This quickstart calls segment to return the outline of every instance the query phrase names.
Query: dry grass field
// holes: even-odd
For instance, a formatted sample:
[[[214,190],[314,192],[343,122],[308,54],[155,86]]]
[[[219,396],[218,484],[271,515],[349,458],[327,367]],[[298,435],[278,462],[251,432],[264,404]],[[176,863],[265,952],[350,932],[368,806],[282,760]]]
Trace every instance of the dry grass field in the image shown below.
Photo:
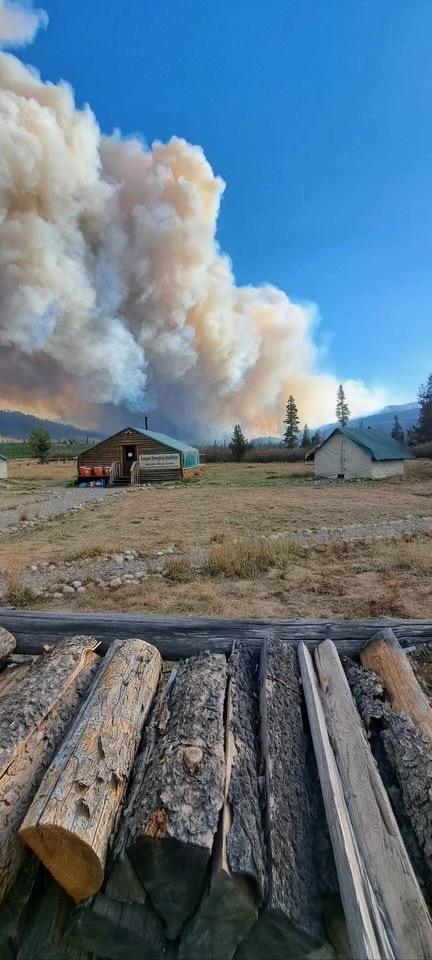
[[[175,548],[176,553],[167,560],[165,574],[148,575],[132,590],[125,585],[112,592],[92,587],[84,594],[68,599],[33,601],[47,608],[107,610],[243,617],[347,616],[358,617],[385,615],[432,617],[432,537],[426,534],[361,542],[303,546],[290,542],[290,536],[301,531],[335,530],[347,524],[369,524],[432,515],[432,461],[409,461],[405,479],[339,484],[314,481],[311,468],[301,464],[223,464],[205,466],[198,480],[180,485],[131,490],[74,514],[68,514],[33,528],[24,528],[0,538],[0,566],[15,587],[14,596],[19,603],[22,572],[29,564],[47,561],[59,564],[66,560],[134,548],[143,556],[154,556],[164,549]],[[74,476],[74,464],[39,465],[25,460],[9,463],[10,480],[0,487],[0,512],[47,496],[51,487],[66,483]],[[33,605],[32,597],[23,592],[21,602]]]

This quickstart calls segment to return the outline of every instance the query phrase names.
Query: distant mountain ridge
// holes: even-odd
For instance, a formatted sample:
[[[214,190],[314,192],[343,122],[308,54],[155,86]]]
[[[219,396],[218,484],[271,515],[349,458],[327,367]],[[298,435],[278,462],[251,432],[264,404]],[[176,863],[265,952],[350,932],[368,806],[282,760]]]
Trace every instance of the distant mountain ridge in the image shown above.
[[[10,410],[0,410],[0,437],[16,440],[26,440],[31,430],[35,427],[46,429],[54,441],[59,441],[71,438],[85,440],[88,436],[89,440],[100,439],[103,435],[98,431],[81,429],[74,425],[37,417],[31,414]]]
[[[390,405],[375,413],[359,417],[350,418],[348,426],[355,427],[362,426],[366,428],[378,429],[390,434],[393,427],[395,414],[397,415],[404,433],[417,424],[418,420],[420,407],[418,403],[414,401],[409,403],[398,405]],[[337,426],[337,422],[323,425],[319,428],[321,433],[326,434]]]

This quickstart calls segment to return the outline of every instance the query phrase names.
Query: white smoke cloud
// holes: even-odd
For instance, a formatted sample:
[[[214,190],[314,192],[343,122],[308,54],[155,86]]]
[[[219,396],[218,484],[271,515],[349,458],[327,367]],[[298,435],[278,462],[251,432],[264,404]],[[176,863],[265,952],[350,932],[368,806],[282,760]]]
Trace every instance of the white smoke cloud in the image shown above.
[[[45,11],[41,10],[34,10],[25,7],[21,4],[12,2],[7,0],[0,0],[0,46],[20,46],[32,42],[39,28],[48,24],[48,17]]]
[[[70,86],[42,83],[38,75],[9,54],[0,54],[0,379],[0,403],[17,394],[17,381],[11,386],[10,367],[14,361],[27,404],[63,415],[67,396],[69,419],[75,414],[83,420],[83,399],[119,405],[136,411],[157,408],[159,423],[170,423],[189,434],[215,436],[239,421],[247,431],[280,432],[285,400],[291,391],[297,398],[302,418],[312,424],[333,419],[337,382],[333,376],[317,372],[317,350],[314,343],[315,307],[294,304],[285,293],[271,286],[237,288],[229,259],[220,252],[216,239],[217,216],[225,184],[213,172],[201,149],[177,138],[145,148],[139,141],[102,136],[91,109],[77,110]],[[365,413],[384,403],[384,392],[350,380],[345,384],[353,413]]]

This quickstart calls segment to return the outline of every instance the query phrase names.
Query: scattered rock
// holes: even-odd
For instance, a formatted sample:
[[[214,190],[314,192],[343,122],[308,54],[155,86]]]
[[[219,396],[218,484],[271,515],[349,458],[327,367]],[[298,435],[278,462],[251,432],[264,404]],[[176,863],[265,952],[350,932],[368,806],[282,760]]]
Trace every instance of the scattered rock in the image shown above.
[[[85,586],[82,586],[81,584],[81,586],[77,588],[77,593],[81,594],[86,592],[86,590]]]
[[[72,582],[72,586],[76,589],[78,589],[82,587],[82,581],[78,580],[73,580]]]
[[[75,590],[74,587],[66,584],[62,587],[62,593],[67,595],[72,594],[70,595],[75,594]]]
[[[122,585],[122,579],[119,577],[113,577],[109,582],[109,586],[114,588]]]

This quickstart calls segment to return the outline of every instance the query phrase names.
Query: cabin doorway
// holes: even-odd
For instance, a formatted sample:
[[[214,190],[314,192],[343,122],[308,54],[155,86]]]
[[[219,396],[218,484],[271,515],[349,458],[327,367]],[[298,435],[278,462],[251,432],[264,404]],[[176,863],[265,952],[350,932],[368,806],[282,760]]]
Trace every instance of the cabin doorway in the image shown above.
[[[122,476],[126,477],[130,477],[131,472],[131,468],[133,464],[137,459],[137,446],[133,444],[127,444],[122,446]]]

